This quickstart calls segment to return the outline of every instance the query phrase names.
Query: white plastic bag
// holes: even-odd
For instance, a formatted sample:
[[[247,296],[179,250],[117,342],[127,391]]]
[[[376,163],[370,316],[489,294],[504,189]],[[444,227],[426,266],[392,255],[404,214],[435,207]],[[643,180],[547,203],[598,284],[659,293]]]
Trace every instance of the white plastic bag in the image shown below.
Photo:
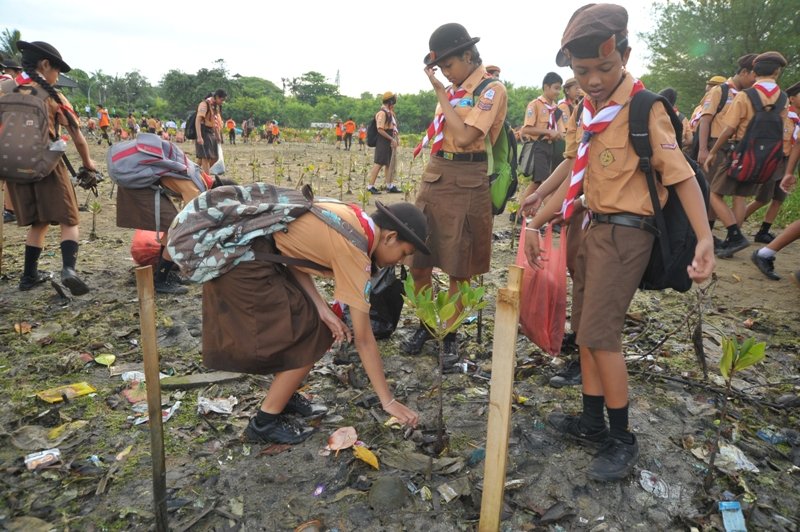
[[[213,175],[221,175],[225,173],[225,165],[222,147],[222,145],[218,143],[218,157],[217,161],[213,164],[209,170],[209,173]]]

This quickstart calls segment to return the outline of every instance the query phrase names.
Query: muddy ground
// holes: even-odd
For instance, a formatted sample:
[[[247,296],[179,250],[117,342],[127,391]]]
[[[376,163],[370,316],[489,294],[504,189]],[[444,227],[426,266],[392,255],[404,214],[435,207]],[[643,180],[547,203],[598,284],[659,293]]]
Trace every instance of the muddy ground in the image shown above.
[[[624,350],[631,356],[631,425],[640,437],[641,457],[631,478],[607,485],[588,480],[584,473],[592,456],[583,448],[563,443],[542,422],[550,411],[580,409],[580,388],[551,389],[546,383],[564,361],[546,356],[521,335],[517,344],[517,375],[502,530],[723,530],[717,501],[740,500],[750,530],[797,530],[800,525],[800,480],[798,324],[798,289],[788,279],[793,268],[800,268],[800,245],[783,250],[777,262],[784,281],[767,281],[748,260],[752,248],[718,264],[716,283],[701,304],[705,319],[702,341],[708,360],[708,380],[704,378],[690,338],[697,305],[697,293],[638,293],[630,309]],[[164,426],[170,527],[175,530],[291,530],[312,520],[303,530],[476,530],[480,507],[487,410],[496,288],[505,284],[507,267],[514,260],[509,219],[497,216],[492,271],[485,276],[489,300],[479,341],[476,321],[461,328],[461,346],[479,366],[477,374],[445,375],[445,420],[451,444],[435,461],[428,461],[413,435],[383,425],[388,417],[369,401],[372,392],[354,352],[327,353],[309,378],[305,391],[331,409],[312,438],[292,449],[243,443],[241,433],[270,379],[252,376],[207,387],[163,391],[164,405],[181,404]],[[25,293],[16,290],[23,261],[24,229],[6,223],[0,289],[0,367],[4,408],[0,412],[0,525],[11,530],[147,530],[155,527],[151,487],[150,439],[146,424],[132,425],[136,411],[127,397],[144,390],[124,382],[118,372],[142,367],[137,293],[129,247],[132,231],[115,227],[115,205],[109,180],[101,184],[94,240],[89,239],[93,213],[82,212],[79,270],[93,289],[88,295],[64,300],[47,284]],[[242,183],[263,179],[295,187],[301,179],[323,193],[358,202],[372,154],[337,150],[329,144],[225,145],[229,176]],[[768,343],[765,362],[736,376],[736,392],[723,432],[723,442],[740,449],[758,471],[720,470],[708,491],[701,486],[708,467],[699,457],[716,435],[722,396],[718,366],[721,337],[751,337]],[[158,343],[162,371],[176,376],[203,372],[199,350],[202,329],[199,286],[191,286],[188,296],[157,296]],[[406,309],[400,327],[390,339],[379,341],[390,381],[398,397],[421,412],[423,429],[435,429],[437,399],[434,345],[415,358],[401,353],[398,345],[413,332],[417,322]],[[352,450],[321,456],[330,432],[351,425],[380,461],[379,471],[354,458]],[[81,382],[88,382],[97,392],[51,405],[35,397],[40,390]],[[413,200],[422,165],[409,163],[410,149],[405,147],[399,166],[400,183]],[[60,448],[63,462],[31,473],[22,458],[44,448]],[[199,396],[238,399],[232,415],[197,413]],[[56,272],[60,269],[57,230],[50,231],[40,268]],[[770,427],[786,442],[770,443],[756,433]],[[111,370],[91,360],[104,353],[117,357]],[[104,167],[106,148],[92,145],[93,157]],[[403,195],[383,195],[381,200],[396,201]]]

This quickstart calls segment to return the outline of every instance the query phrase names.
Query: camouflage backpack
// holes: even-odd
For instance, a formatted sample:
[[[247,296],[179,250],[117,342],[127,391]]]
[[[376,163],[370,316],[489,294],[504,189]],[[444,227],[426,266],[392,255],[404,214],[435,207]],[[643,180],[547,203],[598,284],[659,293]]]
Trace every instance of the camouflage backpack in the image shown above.
[[[263,182],[242,186],[222,186],[203,193],[186,205],[173,221],[169,230],[167,248],[173,260],[192,281],[202,283],[213,279],[227,272],[240,263],[259,259],[322,270],[328,269],[309,260],[296,259],[279,255],[257,254],[251,248],[253,240],[287,229],[289,224],[305,213],[310,212],[343,235],[356,247],[367,253],[367,238],[351,225],[333,213],[316,206],[310,187],[306,186],[300,191],[277,187]],[[326,198],[324,202],[336,202]]]
[[[15,80],[5,80],[0,85],[0,178],[15,183],[31,183],[39,181],[51,173],[58,164],[64,154],[64,149],[50,149],[51,143],[58,138],[51,138],[49,124],[47,100],[50,96],[44,89],[28,85],[18,86]]]

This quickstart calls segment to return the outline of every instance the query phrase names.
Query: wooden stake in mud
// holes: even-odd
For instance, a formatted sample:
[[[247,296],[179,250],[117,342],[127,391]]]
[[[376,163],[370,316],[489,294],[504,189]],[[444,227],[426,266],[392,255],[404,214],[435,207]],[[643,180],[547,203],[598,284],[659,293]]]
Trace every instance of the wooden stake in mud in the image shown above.
[[[2,275],[3,255],[3,245],[4,239],[3,230],[4,222],[0,226],[0,275]],[[0,205],[2,205],[4,210],[5,202],[5,181],[0,186]]]
[[[519,267],[511,265],[509,271],[507,287],[499,289],[496,302],[496,311],[494,332],[486,450],[486,454],[479,528],[479,532],[494,532],[498,530],[503,506],[504,486],[505,480],[515,362],[517,333],[519,318],[520,289],[523,270]]]
[[[166,479],[164,445],[159,374],[159,360],[156,343],[155,307],[153,274],[151,266],[136,268],[136,278],[140,309],[141,344],[143,349],[151,443],[151,450],[153,473],[153,486],[154,506],[156,521],[156,531],[161,532],[166,532],[168,528],[166,500]]]

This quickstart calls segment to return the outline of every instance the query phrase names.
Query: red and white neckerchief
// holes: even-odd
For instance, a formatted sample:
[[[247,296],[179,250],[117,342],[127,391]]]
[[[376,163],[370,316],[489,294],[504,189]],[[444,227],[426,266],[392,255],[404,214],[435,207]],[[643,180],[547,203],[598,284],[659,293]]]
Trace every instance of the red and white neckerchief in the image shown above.
[[[702,104],[698,109],[696,113],[691,117],[690,122],[690,126],[693,130],[694,129],[696,128],[699,121],[702,116],[703,108]]]
[[[581,125],[583,133],[577,152],[577,156],[572,171],[569,188],[561,209],[561,213],[564,219],[569,219],[574,208],[574,202],[581,189],[589,157],[590,139],[605,130],[616,117],[624,105],[611,101],[599,111],[595,111],[591,98],[585,98],[581,120]],[[643,83],[639,80],[635,80],[629,98],[645,88]]]
[[[753,87],[763,94],[765,97],[770,98],[772,97],[780,91],[780,89],[776,82],[769,80],[761,80],[754,83]]]
[[[787,115],[789,119],[793,122],[794,126],[793,131],[791,137],[791,144],[794,145],[798,141],[798,137],[800,137],[800,117],[794,108],[790,108]]]
[[[550,104],[542,95],[537,98],[539,100],[548,112],[547,130],[553,130],[557,129],[557,126],[555,116],[555,112],[557,108],[557,104]]]
[[[375,237],[375,224],[371,217],[366,214],[362,209],[355,204],[350,204],[348,205],[351,209],[355,213],[360,225],[364,231],[367,239],[367,256],[371,253]]]
[[[444,112],[437,114],[426,130],[425,136],[422,140],[415,148],[412,157],[416,158],[423,148],[432,142],[431,149],[431,153],[434,154],[440,150],[442,146],[444,137],[443,132],[445,120]],[[455,108],[467,93],[467,90],[463,88],[456,90],[452,86],[447,90],[450,105]]]

